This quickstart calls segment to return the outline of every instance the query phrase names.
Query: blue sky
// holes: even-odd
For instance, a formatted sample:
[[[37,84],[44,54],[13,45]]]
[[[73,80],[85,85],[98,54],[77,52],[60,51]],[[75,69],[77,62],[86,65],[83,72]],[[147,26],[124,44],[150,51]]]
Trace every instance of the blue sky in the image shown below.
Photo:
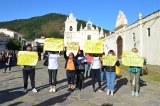
[[[30,18],[36,16],[41,16],[50,13],[59,13],[67,15],[69,15],[72,9],[72,12],[76,18],[81,20],[88,21],[90,17],[90,19],[93,23],[94,24],[106,29],[113,31],[115,27],[117,17],[119,10],[123,11],[126,16],[127,20],[128,18],[128,23],[131,24],[137,20],[138,18],[138,14],[141,12],[143,15],[143,17],[148,15],[160,9],[160,0],[0,0],[0,22],[9,21],[17,19],[25,19]]]

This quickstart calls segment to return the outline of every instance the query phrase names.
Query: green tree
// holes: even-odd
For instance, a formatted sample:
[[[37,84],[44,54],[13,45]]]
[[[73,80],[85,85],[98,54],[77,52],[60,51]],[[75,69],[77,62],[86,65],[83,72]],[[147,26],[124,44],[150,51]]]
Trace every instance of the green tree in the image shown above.
[[[11,38],[8,43],[7,46],[8,49],[11,50],[15,50],[13,51],[17,50],[20,50],[21,46],[21,42],[17,39],[13,38]]]

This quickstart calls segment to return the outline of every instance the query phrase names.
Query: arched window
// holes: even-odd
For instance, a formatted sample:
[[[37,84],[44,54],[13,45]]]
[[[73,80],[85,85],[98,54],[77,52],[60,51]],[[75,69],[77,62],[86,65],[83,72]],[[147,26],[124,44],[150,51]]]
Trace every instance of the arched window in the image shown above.
[[[87,38],[87,40],[91,40],[91,35],[88,35]]]
[[[87,29],[90,30],[91,30],[91,26],[92,27],[90,23],[87,25]]]

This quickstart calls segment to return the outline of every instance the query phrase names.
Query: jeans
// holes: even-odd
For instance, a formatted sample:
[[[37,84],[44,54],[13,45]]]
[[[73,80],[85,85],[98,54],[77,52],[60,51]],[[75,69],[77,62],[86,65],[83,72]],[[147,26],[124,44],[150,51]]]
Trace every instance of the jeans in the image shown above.
[[[23,76],[24,84],[24,88],[27,89],[28,85],[28,76],[30,76],[30,78],[32,89],[35,88],[35,69],[28,70],[24,70],[23,68]]]
[[[86,67],[86,76],[88,76],[88,72],[90,68],[91,62],[87,62],[87,67]],[[89,75],[90,76],[91,74]],[[91,73],[91,72],[90,72]]]
[[[114,72],[107,72],[106,70],[107,83],[107,90],[113,92],[114,92],[115,81],[116,73]]]
[[[92,81],[92,87],[95,88],[95,76],[97,76],[99,88],[101,88],[100,73],[100,69],[92,69],[91,73]]]
[[[103,66],[100,70],[100,78],[102,82],[104,79],[104,69]]]
[[[57,69],[48,69],[49,79],[49,83],[51,87],[52,85],[56,86],[57,82]],[[52,81],[52,79],[53,79],[53,80]]]

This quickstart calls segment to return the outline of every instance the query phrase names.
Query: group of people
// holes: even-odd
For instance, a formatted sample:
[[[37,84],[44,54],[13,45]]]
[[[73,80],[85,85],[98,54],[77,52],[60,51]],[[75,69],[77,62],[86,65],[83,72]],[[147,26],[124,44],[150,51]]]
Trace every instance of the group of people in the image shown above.
[[[73,92],[74,90],[79,89],[79,90],[84,89],[84,75],[86,71],[86,78],[90,77],[92,78],[92,82],[93,92],[96,92],[95,85],[96,77],[98,81],[98,91],[100,92],[104,92],[104,89],[102,88],[101,81],[102,80],[101,75],[102,70],[105,70],[106,76],[106,82],[107,88],[106,86],[107,94],[112,96],[114,95],[114,91],[116,75],[116,66],[120,67],[120,63],[118,59],[118,57],[114,66],[103,66],[102,63],[103,62],[102,55],[105,55],[103,54],[88,54],[84,55],[83,50],[78,50],[78,52],[76,56],[71,52],[67,57],[67,49],[65,46],[64,51],[64,57],[66,61],[64,67],[66,71],[66,75],[68,83],[68,91],[69,91]],[[57,79],[58,67],[58,60],[59,54],[56,53],[56,51],[51,51],[49,55],[48,54],[48,59],[45,61],[48,61],[48,68],[49,82],[50,88],[49,92],[56,92]],[[35,67],[31,66],[24,66],[23,69],[24,92],[28,91],[27,90],[28,82],[28,76],[30,76],[31,83],[32,89],[33,92],[37,92],[37,90],[35,87]],[[138,96],[139,86],[140,71],[140,67],[133,66],[129,68],[129,70],[131,77],[131,81],[132,83],[134,79],[135,80],[135,84],[134,87],[131,83],[132,95],[133,96]],[[107,55],[108,56],[115,56],[115,52],[112,50],[110,50]],[[26,48],[27,51],[32,51],[32,49],[31,45],[27,45]],[[132,51],[136,53],[139,51],[135,48],[133,48]],[[85,65],[87,66],[85,70]],[[147,59],[145,58],[144,58],[145,60]],[[89,73],[90,71],[90,75]]]

